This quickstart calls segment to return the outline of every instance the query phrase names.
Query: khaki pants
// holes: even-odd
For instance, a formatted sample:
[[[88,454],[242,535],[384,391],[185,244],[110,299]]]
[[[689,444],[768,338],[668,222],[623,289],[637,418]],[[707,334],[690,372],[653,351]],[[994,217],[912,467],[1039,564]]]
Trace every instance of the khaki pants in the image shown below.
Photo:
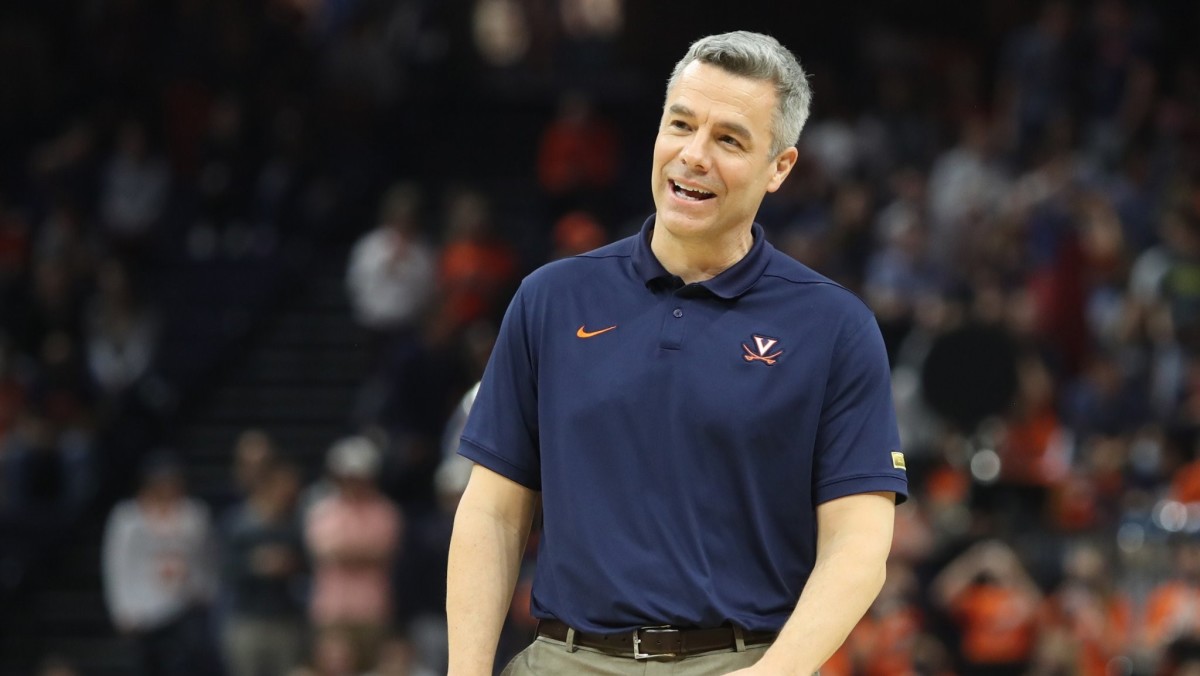
[[[747,646],[744,652],[718,651],[680,658],[658,658],[643,660],[608,655],[586,647],[578,647],[573,652],[568,651],[565,643],[539,636],[530,646],[516,656],[503,671],[501,676],[556,676],[560,675],[607,676],[719,676],[753,665],[762,657],[769,645]]]
[[[287,674],[303,661],[304,651],[305,625],[300,621],[279,621],[236,618],[228,619],[223,636],[228,670],[231,676],[267,676]]]

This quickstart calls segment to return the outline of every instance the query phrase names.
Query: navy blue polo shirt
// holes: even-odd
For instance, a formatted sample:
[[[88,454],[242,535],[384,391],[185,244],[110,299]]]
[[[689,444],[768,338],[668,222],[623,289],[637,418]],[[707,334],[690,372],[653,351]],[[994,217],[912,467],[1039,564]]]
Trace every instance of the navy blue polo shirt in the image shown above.
[[[742,260],[708,281],[688,285],[666,271],[649,248],[653,217],[637,235],[585,254],[547,264],[527,277],[511,302],[462,437],[460,454],[543,495],[543,530],[532,593],[532,615],[560,620],[582,631],[609,633],[649,625],[713,627],[733,622],[749,630],[779,630],[790,614],[814,565],[816,540],[815,505],[843,496],[876,490],[907,494],[884,345],[872,313],[854,294],[771,247],[756,223],[752,248]]]

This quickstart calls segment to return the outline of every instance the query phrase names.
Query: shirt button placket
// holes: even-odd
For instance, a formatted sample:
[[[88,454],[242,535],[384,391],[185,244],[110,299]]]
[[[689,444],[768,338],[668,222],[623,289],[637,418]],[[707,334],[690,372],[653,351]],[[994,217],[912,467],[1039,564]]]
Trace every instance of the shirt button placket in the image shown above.
[[[677,350],[681,348],[684,331],[684,312],[683,308],[679,306],[675,306],[670,310],[669,315],[665,317],[660,342],[660,347],[666,349]]]

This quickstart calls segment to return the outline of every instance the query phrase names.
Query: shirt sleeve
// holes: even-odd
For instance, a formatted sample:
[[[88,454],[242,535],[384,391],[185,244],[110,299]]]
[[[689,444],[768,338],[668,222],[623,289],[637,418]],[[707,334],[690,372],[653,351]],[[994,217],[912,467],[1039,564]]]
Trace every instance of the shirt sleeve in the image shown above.
[[[462,434],[459,454],[530,489],[541,490],[536,358],[530,337],[531,327],[525,300],[526,285],[522,285],[505,313],[495,345]]]
[[[132,530],[132,522],[125,504],[121,503],[111,512],[106,524],[102,547],[104,591],[109,610],[114,622],[121,624],[133,622],[135,613],[136,603],[133,598],[134,594],[131,590],[137,587],[129,578],[129,573],[133,568],[129,558]]]
[[[890,367],[881,334],[872,315],[837,343],[826,389],[817,438],[815,461],[814,500],[818,504],[849,495],[877,491],[894,491],[898,503],[907,499],[907,480],[892,397]]]

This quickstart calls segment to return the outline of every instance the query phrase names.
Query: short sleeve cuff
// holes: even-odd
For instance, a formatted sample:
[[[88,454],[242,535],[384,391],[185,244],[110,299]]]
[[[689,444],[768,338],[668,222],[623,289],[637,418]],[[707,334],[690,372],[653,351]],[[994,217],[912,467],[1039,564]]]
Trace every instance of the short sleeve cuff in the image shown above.
[[[525,469],[512,464],[492,451],[463,436],[459,447],[458,454],[531,490],[540,491],[540,476],[538,472]]]
[[[815,504],[821,504],[839,498],[862,493],[889,491],[895,493],[897,505],[907,501],[908,491],[907,481],[902,477],[883,475],[875,476],[857,476],[834,481],[817,487],[815,494]]]

